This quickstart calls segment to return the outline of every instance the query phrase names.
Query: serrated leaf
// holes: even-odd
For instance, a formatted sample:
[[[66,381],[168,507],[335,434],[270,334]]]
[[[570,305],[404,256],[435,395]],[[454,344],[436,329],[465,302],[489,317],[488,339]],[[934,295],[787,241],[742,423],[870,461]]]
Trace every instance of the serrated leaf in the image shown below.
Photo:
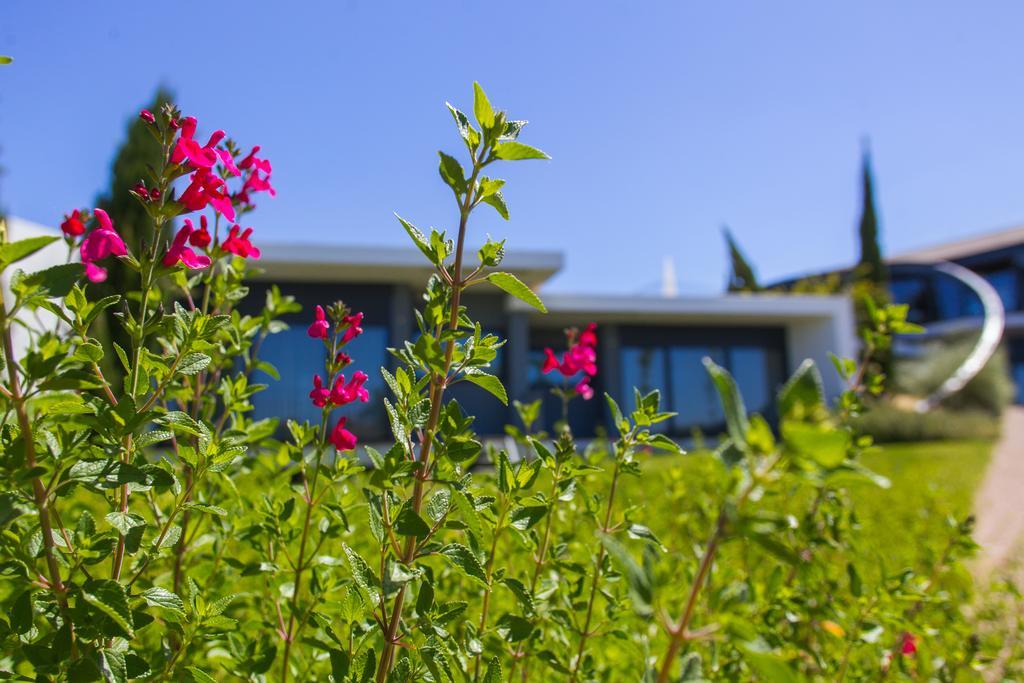
[[[464,376],[466,380],[484,389],[500,400],[504,405],[508,406],[508,397],[505,389],[500,380],[496,376],[477,371],[478,372],[468,373]]]
[[[185,354],[179,362],[177,370],[181,375],[193,375],[197,374],[206,368],[211,363],[211,358],[205,354],[196,352]]]
[[[488,275],[487,280],[502,290],[520,300],[523,301],[541,312],[546,313],[547,310],[540,298],[524,283],[514,275],[504,272],[495,272]]]
[[[509,141],[498,144],[495,148],[494,153],[497,158],[504,160],[521,160],[538,159],[545,160],[550,159],[550,156],[538,149],[516,141]]]
[[[420,540],[426,539],[430,532],[430,527],[409,505],[403,507],[395,521],[394,526],[395,532],[403,536],[413,536]]]
[[[39,236],[20,240],[0,245],[0,271],[10,265],[26,258],[58,240],[59,238],[55,236]]]
[[[474,114],[478,122],[482,128],[489,128],[494,125],[495,117],[494,111],[486,94],[478,82],[474,82]]]
[[[487,580],[483,567],[477,558],[469,548],[459,543],[452,543],[441,549],[440,553],[444,556],[457,568],[467,576],[477,580],[487,586]]]
[[[123,632],[123,636],[130,639],[134,637],[134,632],[132,616],[123,587],[117,581],[107,580],[93,580],[85,583],[80,594],[87,603],[110,618]]]
[[[141,596],[149,606],[158,607],[165,609],[184,615],[185,611],[185,606],[183,600],[176,594],[163,588],[157,587],[152,587],[142,592]]]

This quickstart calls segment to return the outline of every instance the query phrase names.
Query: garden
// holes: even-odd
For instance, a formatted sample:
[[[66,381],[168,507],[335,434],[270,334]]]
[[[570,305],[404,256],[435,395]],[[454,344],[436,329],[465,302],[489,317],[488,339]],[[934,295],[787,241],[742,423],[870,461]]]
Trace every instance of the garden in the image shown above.
[[[437,171],[451,194],[451,232],[417,228],[411,206],[396,221],[432,272],[416,305],[414,337],[391,349],[388,367],[367,367],[349,345],[363,333],[364,312],[331,300],[304,311],[308,352],[327,350],[320,374],[303,379],[321,419],[305,423],[253,417],[253,399],[278,372],[259,356],[261,346],[299,307],[286,288],[271,288],[258,314],[241,312],[261,250],[255,204],[274,193],[271,163],[258,146],[244,145],[170,104],[138,115],[161,151],[161,162],[126,188],[155,226],[150,234],[128,234],[101,208],[67,210],[58,236],[0,243],[0,267],[11,286],[0,310],[3,491],[0,495],[0,670],[8,681],[285,681],[485,683],[504,681],[974,681],[1022,631],[1006,613],[1013,586],[980,593],[970,575],[972,498],[992,448],[986,439],[877,445],[862,426],[865,411],[886,388],[887,355],[894,335],[914,333],[904,307],[865,299],[860,355],[823,367],[802,363],[779,391],[769,416],[751,412],[726,368],[704,361],[725,415],[725,434],[691,448],[665,435],[659,426],[671,417],[657,392],[636,393],[623,405],[594,390],[601,330],[592,325],[566,330],[565,347],[547,349],[541,372],[554,377],[564,416],[576,402],[599,402],[610,427],[594,439],[576,436],[564,418],[547,432],[538,425],[539,404],[515,403],[517,421],[506,428],[520,458],[475,434],[473,403],[453,400],[449,388],[461,384],[509,403],[493,365],[505,341],[485,331],[462,295],[492,287],[544,312],[542,298],[502,265],[507,243],[473,230],[477,211],[510,218],[501,169],[516,162],[548,162],[522,122],[495,106],[476,83],[468,107],[448,106],[456,151],[439,152]],[[384,406],[392,434],[383,448],[364,442],[345,414],[368,401]],[[25,258],[63,241],[67,261],[33,273],[18,268]],[[835,402],[825,397],[822,374],[838,373],[846,389]],[[131,273],[130,286],[105,287],[115,264]],[[370,394],[369,376],[383,376],[386,392]]]

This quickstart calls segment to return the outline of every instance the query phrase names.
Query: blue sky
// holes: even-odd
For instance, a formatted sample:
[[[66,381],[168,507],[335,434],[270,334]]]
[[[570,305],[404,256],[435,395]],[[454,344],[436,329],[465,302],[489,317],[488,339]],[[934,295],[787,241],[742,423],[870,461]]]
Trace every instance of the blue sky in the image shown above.
[[[871,137],[885,250],[889,253],[1024,221],[1024,42],[1018,38],[1024,10],[1021,3],[894,2],[539,2],[497,3],[364,1],[268,3],[3,1],[0,5],[0,52],[17,60],[0,73],[0,201],[11,214],[54,225],[70,207],[88,205],[107,182],[109,165],[127,122],[161,82],[175,89],[180,107],[197,117],[204,132],[221,127],[244,145],[259,144],[272,161],[279,194],[251,216],[257,240],[401,245],[407,239],[391,215],[395,210],[423,226],[451,227],[450,194],[436,175],[436,149],[460,150],[444,101],[471,109],[471,81],[480,79],[496,105],[532,122],[522,139],[549,152],[554,161],[505,165],[512,222],[483,211],[472,231],[509,237],[509,247],[565,250],[568,267],[550,286],[557,291],[653,292],[664,255],[673,256],[684,293],[720,291],[728,268],[719,226],[729,224],[765,279],[848,262],[855,256],[860,140]]]

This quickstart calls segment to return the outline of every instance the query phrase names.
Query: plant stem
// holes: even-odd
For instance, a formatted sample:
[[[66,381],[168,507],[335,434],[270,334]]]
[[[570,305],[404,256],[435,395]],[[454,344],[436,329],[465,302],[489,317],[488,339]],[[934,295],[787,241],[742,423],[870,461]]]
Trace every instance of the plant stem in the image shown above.
[[[480,619],[477,631],[477,635],[480,639],[486,627],[491,595],[493,591],[492,579],[496,552],[501,532],[509,510],[509,503],[506,498],[492,535],[492,541],[485,569],[485,573],[487,584],[484,593]],[[482,652],[475,657],[475,663],[473,681],[479,680],[482,657]]]
[[[416,473],[411,504],[412,510],[418,514],[422,506],[425,482],[429,476],[431,450],[441,411],[443,394],[446,387],[455,348],[455,340],[447,340],[445,349],[444,372],[432,375],[430,386],[431,411],[424,431],[419,460],[420,466]],[[448,329],[453,332],[458,328],[460,302],[465,283],[462,278],[463,255],[469,215],[473,207],[473,197],[477,178],[485,163],[474,159],[474,168],[467,184],[465,199],[460,205],[460,221],[452,275],[452,294]],[[403,584],[396,595],[385,633],[385,640],[376,676],[377,683],[384,683],[392,668],[404,601],[408,584]],[[409,536],[406,541],[401,559],[403,564],[410,564],[414,559],[417,546],[415,537]]]
[[[36,469],[37,463],[33,431],[19,377],[17,361],[15,357],[10,322],[7,316],[6,305],[0,294],[0,326],[2,330],[3,353],[8,373],[8,387],[18,422],[24,447],[26,470],[31,471]],[[77,651],[65,586],[61,577],[60,568],[56,557],[51,518],[46,490],[39,476],[33,476],[31,480],[34,501],[39,520],[50,586],[61,610],[64,622],[69,630],[73,654]]]
[[[569,678],[570,682],[577,680],[585,651],[586,643],[591,634],[589,633],[596,598],[603,570],[603,565],[606,554],[605,546],[601,542],[594,566],[594,576],[589,597],[584,623],[580,633],[580,640],[575,661]],[[616,455],[603,524],[601,532],[605,534],[609,532],[621,462],[621,451]],[[621,446],[622,450],[625,451],[625,446]]]

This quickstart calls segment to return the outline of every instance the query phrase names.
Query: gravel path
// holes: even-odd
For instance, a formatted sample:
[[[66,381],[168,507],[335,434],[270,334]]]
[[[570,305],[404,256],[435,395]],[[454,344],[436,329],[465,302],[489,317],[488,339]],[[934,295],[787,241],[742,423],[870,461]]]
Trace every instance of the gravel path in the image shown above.
[[[977,522],[974,537],[981,548],[974,565],[975,573],[980,577],[988,577],[994,570],[1004,567],[1024,541],[1024,406],[1010,406],[1004,416],[1002,436],[995,448],[984,480],[975,499]]]

